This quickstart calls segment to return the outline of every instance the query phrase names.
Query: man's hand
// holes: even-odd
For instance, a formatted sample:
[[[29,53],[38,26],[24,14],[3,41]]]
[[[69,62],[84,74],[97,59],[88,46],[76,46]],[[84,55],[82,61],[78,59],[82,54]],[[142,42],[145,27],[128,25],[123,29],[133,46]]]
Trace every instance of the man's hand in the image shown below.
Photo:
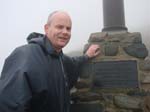
[[[100,52],[100,46],[95,44],[91,45],[88,49],[85,54],[90,58],[96,57],[99,53],[100,55],[101,50]]]

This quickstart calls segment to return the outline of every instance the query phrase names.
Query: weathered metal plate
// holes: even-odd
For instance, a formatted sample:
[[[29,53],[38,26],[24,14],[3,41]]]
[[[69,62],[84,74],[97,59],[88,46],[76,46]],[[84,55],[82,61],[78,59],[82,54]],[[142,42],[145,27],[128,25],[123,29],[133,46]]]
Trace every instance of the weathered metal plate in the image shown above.
[[[137,62],[133,60],[128,60],[130,61],[109,61],[95,62],[93,65],[93,85],[94,87],[105,88],[137,88],[139,87],[138,78]]]

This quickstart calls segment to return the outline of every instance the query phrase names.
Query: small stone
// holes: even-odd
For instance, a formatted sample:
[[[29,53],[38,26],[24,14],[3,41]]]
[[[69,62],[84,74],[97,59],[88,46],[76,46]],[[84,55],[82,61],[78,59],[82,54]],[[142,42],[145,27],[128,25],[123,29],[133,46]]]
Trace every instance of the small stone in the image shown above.
[[[145,60],[140,62],[139,65],[140,69],[146,71],[150,71],[150,58],[146,57],[146,59]]]
[[[104,107],[98,103],[91,104],[85,103],[83,104],[72,104],[71,106],[71,110],[70,108],[71,112],[105,112],[103,111],[104,109],[103,110]]]
[[[127,45],[129,46],[124,47],[124,51],[128,54],[137,58],[144,58],[148,56],[148,50],[147,50],[145,45],[143,44],[130,44],[132,45]]]
[[[112,94],[104,93],[106,94],[102,94],[102,96],[105,102],[112,103],[113,101],[113,95]]]
[[[122,109],[118,112],[132,112],[134,111],[126,109]]]
[[[91,34],[89,39],[88,42],[100,42],[104,41],[104,39],[107,35],[107,33],[105,32],[96,32],[98,33],[93,33]]]
[[[104,112],[116,112],[116,109],[108,107],[109,108],[106,108]]]
[[[71,95],[74,100],[77,100],[81,102],[86,102],[90,101],[101,100],[102,98],[102,96],[96,93],[92,92],[77,92],[75,93],[74,93]]]
[[[128,95],[118,95],[114,97],[114,101],[117,106],[121,108],[128,109],[132,109],[136,110],[137,109],[141,109],[141,105],[142,101],[140,98],[127,96]]]
[[[144,83],[149,83],[150,85],[150,75],[146,75],[141,82]]]
[[[126,43],[142,43],[142,38],[140,33],[139,32],[135,32],[133,33],[128,33],[126,36],[121,42]]]
[[[143,107],[144,111],[145,112],[150,112],[150,96],[146,96],[144,99]]]
[[[118,52],[118,48],[119,48],[117,44],[115,43],[107,43],[109,44],[105,45],[105,56],[116,56]]]
[[[138,89],[136,90],[129,90],[131,91],[127,92],[127,95],[134,97],[136,96],[139,97],[143,97],[149,95],[150,95],[150,92]]]
[[[80,80],[76,83],[78,84],[75,84],[75,86],[77,89],[88,88],[90,87],[90,82],[86,80]]]

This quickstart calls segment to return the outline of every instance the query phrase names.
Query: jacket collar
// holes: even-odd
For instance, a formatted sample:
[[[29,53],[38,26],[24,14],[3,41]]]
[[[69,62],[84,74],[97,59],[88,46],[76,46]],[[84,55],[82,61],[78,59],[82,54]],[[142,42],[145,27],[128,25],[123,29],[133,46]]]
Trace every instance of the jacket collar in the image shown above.
[[[58,57],[63,55],[63,52],[62,51],[59,53],[56,52],[48,38],[45,36],[45,48],[48,54],[53,56]]]

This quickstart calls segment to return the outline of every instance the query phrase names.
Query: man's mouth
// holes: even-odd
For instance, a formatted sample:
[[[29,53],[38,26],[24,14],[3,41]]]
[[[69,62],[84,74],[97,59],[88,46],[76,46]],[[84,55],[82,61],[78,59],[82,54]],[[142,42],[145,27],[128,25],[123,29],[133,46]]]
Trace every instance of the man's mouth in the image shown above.
[[[60,37],[58,38],[64,41],[68,40],[68,39],[64,37]]]

